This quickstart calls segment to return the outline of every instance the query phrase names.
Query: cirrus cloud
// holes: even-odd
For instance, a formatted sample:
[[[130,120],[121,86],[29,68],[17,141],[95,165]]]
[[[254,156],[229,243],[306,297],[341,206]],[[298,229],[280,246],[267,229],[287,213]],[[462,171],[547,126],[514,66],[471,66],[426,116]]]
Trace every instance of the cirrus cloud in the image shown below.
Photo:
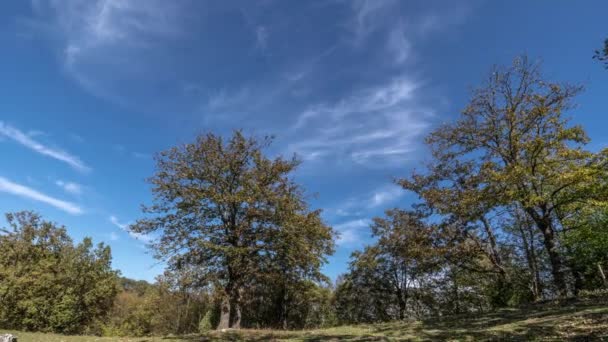
[[[351,244],[361,243],[365,241],[361,235],[361,231],[366,229],[371,223],[371,221],[367,219],[358,219],[344,222],[334,225],[333,228],[339,233],[336,243],[341,246]]]
[[[60,187],[66,192],[75,195],[80,195],[83,193],[83,189],[82,185],[72,182],[60,180],[56,180],[55,184]]]
[[[0,135],[10,139],[38,153],[63,162],[80,171],[90,171],[89,167],[77,157],[65,151],[47,146],[37,141],[31,136],[16,128],[1,121],[0,122]]]
[[[0,191],[21,197],[44,203],[71,214],[75,215],[82,214],[83,210],[78,205],[52,197],[41,192],[23,185],[11,181],[0,176]]]
[[[307,160],[321,159],[327,157],[346,157],[357,163],[364,164],[382,164],[402,161],[417,148],[416,142],[429,126],[429,120],[434,114],[433,110],[417,104],[414,94],[419,88],[417,83],[406,77],[401,77],[384,84],[359,91],[336,103],[312,106],[300,114],[291,130],[295,132],[303,129],[307,131],[306,137],[288,145],[288,151],[297,153]]]
[[[107,219],[111,222],[111,223],[122,230],[126,232],[132,237],[137,240],[139,240],[145,242],[151,242],[153,239],[150,235],[138,233],[134,232],[129,229],[129,224],[125,223],[121,223],[116,216],[112,215]]]

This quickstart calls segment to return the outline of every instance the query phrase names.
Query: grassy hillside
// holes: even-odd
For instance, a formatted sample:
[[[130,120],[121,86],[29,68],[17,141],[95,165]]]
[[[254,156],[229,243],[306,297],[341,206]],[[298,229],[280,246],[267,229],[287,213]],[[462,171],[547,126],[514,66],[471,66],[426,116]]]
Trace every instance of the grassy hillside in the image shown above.
[[[603,305],[578,303],[559,307],[540,307],[524,310],[503,310],[477,317],[463,316],[412,322],[398,322],[368,325],[346,326],[320,330],[300,331],[281,331],[247,330],[219,333],[214,332],[205,336],[187,336],[179,338],[159,337],[137,338],[111,338],[68,336],[36,333],[17,333],[20,342],[114,342],[123,341],[144,342],[161,341],[166,342],[189,341],[363,341],[391,341],[395,340],[432,341],[452,340],[457,341],[506,340],[608,340],[608,305]]]

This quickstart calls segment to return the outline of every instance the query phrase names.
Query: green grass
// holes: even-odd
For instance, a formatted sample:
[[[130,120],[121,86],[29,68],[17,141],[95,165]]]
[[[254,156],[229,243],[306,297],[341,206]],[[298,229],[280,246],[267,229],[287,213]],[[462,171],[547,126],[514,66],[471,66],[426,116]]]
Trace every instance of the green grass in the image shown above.
[[[36,333],[12,332],[19,337],[19,342],[131,342],[224,341],[436,341],[449,341],[518,340],[522,341],[539,340],[581,340],[585,341],[592,340],[608,341],[608,306],[604,305],[578,303],[559,307],[538,307],[530,309],[509,309],[479,316],[455,316],[412,322],[401,322],[337,327],[326,329],[299,331],[247,330],[220,332],[213,332],[207,335],[185,336],[178,338],[162,337],[124,338],[70,336]]]

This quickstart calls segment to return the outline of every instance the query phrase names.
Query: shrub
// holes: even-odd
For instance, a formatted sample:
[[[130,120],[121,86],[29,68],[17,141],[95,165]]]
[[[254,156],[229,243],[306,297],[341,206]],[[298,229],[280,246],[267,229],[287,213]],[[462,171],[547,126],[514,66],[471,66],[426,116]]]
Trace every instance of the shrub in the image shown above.
[[[202,334],[206,333],[213,329],[212,321],[213,311],[212,309],[209,309],[199,323],[199,332]]]

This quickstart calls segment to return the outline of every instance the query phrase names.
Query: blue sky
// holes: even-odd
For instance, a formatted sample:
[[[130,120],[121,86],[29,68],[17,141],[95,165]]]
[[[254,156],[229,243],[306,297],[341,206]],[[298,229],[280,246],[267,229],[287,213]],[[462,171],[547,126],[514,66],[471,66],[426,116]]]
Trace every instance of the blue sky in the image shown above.
[[[123,228],[141,215],[139,205],[152,199],[145,179],[155,171],[151,155],[173,145],[192,141],[196,134],[212,131],[223,135],[240,127],[250,134],[277,136],[269,155],[296,153],[305,161],[294,177],[306,188],[313,207],[324,209],[324,219],[342,233],[336,253],[324,269],[332,278],[346,270],[349,254],[369,241],[368,220],[393,206],[406,207],[416,199],[391,184],[391,179],[421,168],[428,156],[421,140],[437,124],[454,119],[466,103],[469,89],[479,83],[493,64],[507,64],[521,52],[543,61],[545,73],[550,79],[582,83],[586,88],[570,116],[589,131],[593,149],[607,146],[608,73],[590,58],[608,35],[607,1],[439,1],[343,0],[292,1],[32,0],[0,3],[0,155],[0,212],[34,209],[50,220],[66,225],[71,236],[78,241],[86,235],[112,246],[115,267],[131,278],[153,280],[164,266],[149,255],[144,246],[148,237],[131,235]]]

